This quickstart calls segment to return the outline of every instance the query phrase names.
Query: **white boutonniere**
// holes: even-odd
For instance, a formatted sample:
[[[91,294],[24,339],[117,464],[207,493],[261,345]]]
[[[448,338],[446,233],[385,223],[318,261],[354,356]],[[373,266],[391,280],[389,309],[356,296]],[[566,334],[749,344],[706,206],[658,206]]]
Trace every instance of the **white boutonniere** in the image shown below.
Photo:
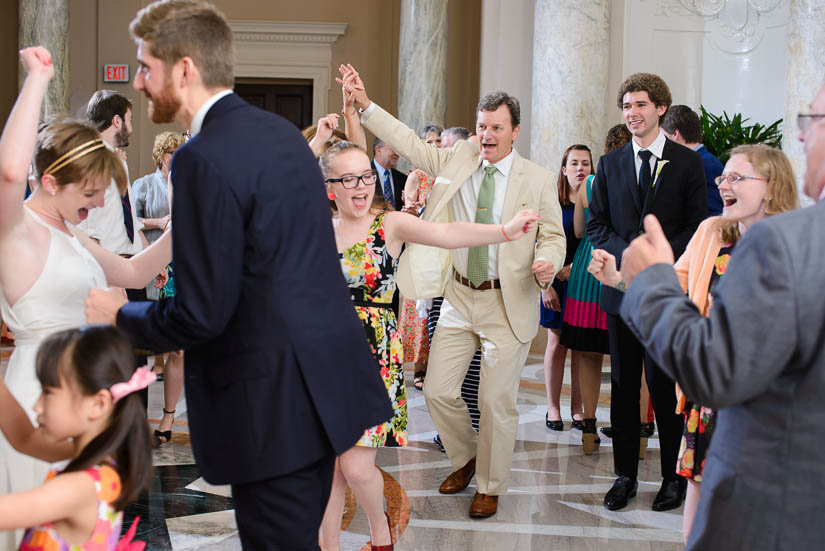
[[[655,186],[664,167],[668,162],[669,164],[669,160],[667,160],[663,159],[658,162],[654,179],[654,181],[651,187],[655,187]]]

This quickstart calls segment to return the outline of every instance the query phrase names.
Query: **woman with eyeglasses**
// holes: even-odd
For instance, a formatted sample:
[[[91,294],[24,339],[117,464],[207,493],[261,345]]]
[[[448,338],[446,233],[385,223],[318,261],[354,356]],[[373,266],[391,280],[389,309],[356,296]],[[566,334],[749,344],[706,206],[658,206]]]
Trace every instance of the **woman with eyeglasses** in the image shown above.
[[[321,528],[324,551],[337,550],[347,483],[369,516],[372,550],[393,549],[383,504],[383,476],[374,464],[378,446],[405,446],[407,442],[407,406],[401,338],[391,303],[394,292],[397,260],[405,241],[450,249],[495,244],[535,235],[538,218],[534,211],[523,210],[503,225],[465,223],[433,223],[391,209],[375,191],[377,176],[364,149],[350,142],[343,141],[330,146],[322,155],[319,161],[333,213],[333,226],[342,269],[350,290],[356,311],[363,324],[366,336],[393,405],[394,417],[365,431],[354,447],[341,454],[337,460],[331,494]]]
[[[751,226],[766,217],[797,208],[797,192],[793,170],[787,157],[778,149],[760,144],[739,146],[733,150],[722,175],[715,179],[724,205],[721,216],[711,217],[702,222],[674,267],[682,287],[703,315],[707,316],[713,301],[712,292],[726,271],[730,257],[737,243]],[[713,410],[690,401],[677,386],[677,413],[684,413],[685,425],[675,472],[689,480],[683,518],[684,542],[688,541],[700,495],[702,474],[714,427],[716,414]],[[588,270],[604,284],[623,289],[624,283],[616,269],[615,258],[604,250],[595,250]]]

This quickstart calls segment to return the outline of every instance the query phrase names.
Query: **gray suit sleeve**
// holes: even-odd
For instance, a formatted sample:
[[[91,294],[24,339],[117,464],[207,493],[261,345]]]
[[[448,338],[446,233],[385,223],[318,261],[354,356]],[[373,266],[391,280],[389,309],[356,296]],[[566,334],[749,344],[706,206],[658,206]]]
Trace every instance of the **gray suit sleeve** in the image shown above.
[[[798,324],[797,307],[792,286],[792,262],[788,247],[775,229],[768,225],[756,224],[736,247],[726,273],[715,290],[709,318],[704,318],[685,295],[671,266],[660,264],[648,268],[634,279],[622,303],[621,316],[658,364],[679,383],[689,399],[706,406],[720,408],[742,403],[763,393],[790,362],[797,345]]]

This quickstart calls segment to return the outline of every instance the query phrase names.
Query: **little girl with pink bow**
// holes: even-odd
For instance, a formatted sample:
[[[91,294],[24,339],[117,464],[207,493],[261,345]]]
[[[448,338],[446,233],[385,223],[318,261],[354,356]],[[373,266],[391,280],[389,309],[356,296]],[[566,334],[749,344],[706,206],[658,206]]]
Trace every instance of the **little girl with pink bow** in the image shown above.
[[[130,541],[136,527],[135,522],[125,538],[119,541],[124,508],[135,499],[150,480],[152,464],[150,436],[144,407],[136,391],[147,387],[156,377],[147,367],[133,369],[133,352],[129,339],[113,326],[89,326],[57,332],[44,341],[37,354],[36,372],[43,391],[35,406],[39,426],[35,429],[24,410],[0,380],[0,428],[10,443],[20,452],[50,462],[70,460],[64,469],[51,471],[44,484],[29,491],[0,496],[0,530],[27,528],[19,550],[39,549],[105,551],[141,551],[145,543]]]

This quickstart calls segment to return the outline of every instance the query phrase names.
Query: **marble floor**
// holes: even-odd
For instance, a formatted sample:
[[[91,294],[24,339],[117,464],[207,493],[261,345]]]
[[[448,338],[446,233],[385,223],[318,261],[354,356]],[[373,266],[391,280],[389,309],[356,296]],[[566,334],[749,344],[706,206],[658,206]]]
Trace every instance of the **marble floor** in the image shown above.
[[[562,432],[548,431],[544,425],[545,399],[541,358],[532,355],[523,371],[519,395],[520,422],[508,493],[500,498],[498,514],[489,519],[471,520],[467,513],[474,491],[474,484],[458,495],[440,495],[436,488],[451,471],[450,463],[431,441],[435,433],[422,393],[409,386],[409,446],[404,449],[381,449],[376,461],[385,474],[386,504],[391,517],[398,550],[476,549],[481,550],[681,550],[681,510],[655,514],[650,508],[661,479],[657,437],[650,438],[646,460],[640,462],[639,494],[623,512],[608,512],[601,503],[614,478],[610,440],[602,436],[601,451],[591,456],[582,455],[580,431],[570,429],[569,417]],[[194,549],[216,551],[240,550],[228,487],[212,487],[201,478],[193,462],[188,437],[185,401],[177,405],[178,416],[173,441],[154,452],[156,471],[152,488],[141,501],[128,508],[125,527],[136,514],[141,516],[137,539],[147,541],[147,551]],[[342,550],[369,550],[367,517],[349,495],[341,539]],[[162,385],[156,382],[150,390],[150,418],[157,418],[161,408]],[[608,424],[609,414],[606,405],[598,409],[599,426]],[[569,414],[569,387],[566,383],[563,398],[563,414]],[[609,375],[606,368],[603,378],[603,397],[609,394]]]
[[[471,520],[467,513],[475,485],[456,495],[440,495],[437,486],[452,470],[447,458],[433,443],[434,429],[421,392],[411,387],[412,376],[408,373],[409,445],[405,448],[380,449],[376,461],[384,473],[386,502],[398,551],[463,549],[482,550],[650,550],[673,551],[681,549],[681,510],[655,514],[650,508],[661,479],[657,437],[650,438],[646,459],[640,462],[638,495],[623,512],[610,512],[603,508],[602,501],[614,478],[611,440],[603,436],[600,451],[590,456],[582,455],[580,431],[571,430],[568,417],[563,432],[548,431],[543,423],[546,407],[541,357],[532,354],[522,373],[519,395],[520,420],[509,491],[500,498],[498,514],[486,520]],[[140,516],[137,540],[147,541],[147,551],[193,550],[232,551],[240,549],[229,488],[208,485],[200,476],[191,454],[185,400],[178,402],[173,441],[154,451],[155,474],[150,490],[126,511],[124,531],[136,515]],[[340,544],[344,550],[369,550],[367,518],[349,494]],[[162,382],[150,386],[149,419],[156,425],[162,405]],[[566,378],[562,399],[562,415],[569,415],[569,382]],[[609,412],[606,402],[598,408],[599,426],[609,424]],[[0,348],[0,376],[4,372],[10,347]],[[609,395],[609,367],[603,372],[602,399]]]

